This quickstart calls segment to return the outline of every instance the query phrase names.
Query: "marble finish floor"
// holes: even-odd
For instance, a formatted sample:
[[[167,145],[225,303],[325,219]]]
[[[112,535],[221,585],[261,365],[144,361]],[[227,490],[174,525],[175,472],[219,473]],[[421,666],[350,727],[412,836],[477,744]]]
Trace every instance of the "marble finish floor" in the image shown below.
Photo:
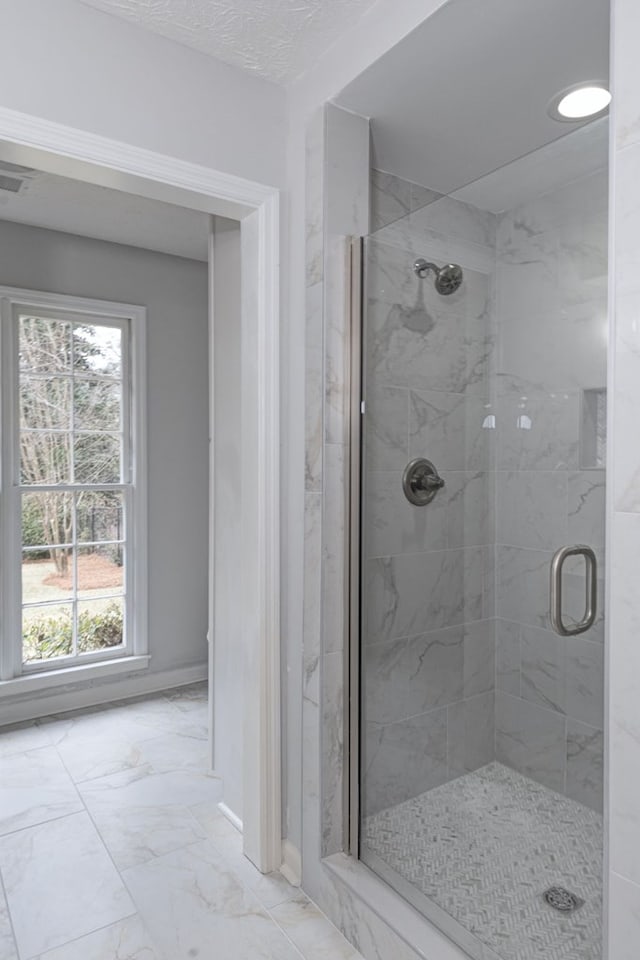
[[[0,960],[255,960],[356,960],[359,956],[316,906],[279,874],[261,875],[242,854],[240,833],[219,813],[220,782],[207,771],[207,716],[206,685],[198,684],[159,695],[0,731]]]
[[[363,846],[393,872],[399,888],[408,884],[456,920],[479,941],[478,956],[510,960],[597,960],[601,959],[602,861],[602,817],[597,813],[495,762],[421,795],[368,817],[364,825]],[[570,916],[559,913],[545,903],[541,894],[552,885],[562,886],[582,897],[586,904]]]

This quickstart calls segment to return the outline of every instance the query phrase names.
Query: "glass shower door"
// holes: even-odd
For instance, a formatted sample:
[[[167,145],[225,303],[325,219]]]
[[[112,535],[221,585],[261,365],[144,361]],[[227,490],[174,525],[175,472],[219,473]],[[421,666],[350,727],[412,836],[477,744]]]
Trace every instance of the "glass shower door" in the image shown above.
[[[607,170],[600,167],[581,179],[558,183],[552,192],[498,213],[373,171],[375,232],[365,240],[362,370],[360,725],[360,857],[473,956],[521,960],[541,956],[597,960],[600,955],[602,805],[604,467],[606,391],[606,256]],[[558,610],[565,632],[555,632],[550,612],[551,565],[558,549],[586,544],[594,554],[564,557]],[[595,615],[587,630],[572,635],[585,614],[585,593],[593,573]],[[406,199],[402,217],[388,215],[399,195]]]

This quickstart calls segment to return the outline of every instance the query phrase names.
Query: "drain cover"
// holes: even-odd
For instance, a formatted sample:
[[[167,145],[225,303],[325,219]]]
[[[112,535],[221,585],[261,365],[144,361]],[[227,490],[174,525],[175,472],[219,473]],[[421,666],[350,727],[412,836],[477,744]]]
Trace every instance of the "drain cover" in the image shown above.
[[[565,913],[570,913],[575,911],[584,905],[585,901],[573,893],[560,886],[552,886],[543,893],[543,898],[550,906],[559,911]]]

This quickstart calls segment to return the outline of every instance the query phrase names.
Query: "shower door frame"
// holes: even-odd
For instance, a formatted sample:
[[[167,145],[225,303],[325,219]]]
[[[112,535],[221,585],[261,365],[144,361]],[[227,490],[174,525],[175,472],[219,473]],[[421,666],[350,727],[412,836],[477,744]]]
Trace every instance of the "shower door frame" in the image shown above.
[[[350,295],[349,340],[350,344],[349,371],[349,485],[348,502],[349,506],[348,579],[348,628],[345,649],[345,689],[349,692],[345,699],[345,787],[345,801],[343,807],[345,814],[345,849],[355,860],[360,860],[360,773],[361,681],[361,519],[362,497],[362,418],[364,414],[363,385],[363,338],[365,270],[364,237],[351,237],[348,244],[347,276]]]

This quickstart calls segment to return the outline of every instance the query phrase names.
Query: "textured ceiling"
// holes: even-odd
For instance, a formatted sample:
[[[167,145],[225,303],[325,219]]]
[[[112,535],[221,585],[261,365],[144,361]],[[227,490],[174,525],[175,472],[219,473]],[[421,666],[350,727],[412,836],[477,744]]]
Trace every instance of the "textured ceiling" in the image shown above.
[[[303,73],[340,35],[345,29],[356,22],[376,0],[82,0],[85,4],[125,19],[229,63],[281,83],[288,83]]]

